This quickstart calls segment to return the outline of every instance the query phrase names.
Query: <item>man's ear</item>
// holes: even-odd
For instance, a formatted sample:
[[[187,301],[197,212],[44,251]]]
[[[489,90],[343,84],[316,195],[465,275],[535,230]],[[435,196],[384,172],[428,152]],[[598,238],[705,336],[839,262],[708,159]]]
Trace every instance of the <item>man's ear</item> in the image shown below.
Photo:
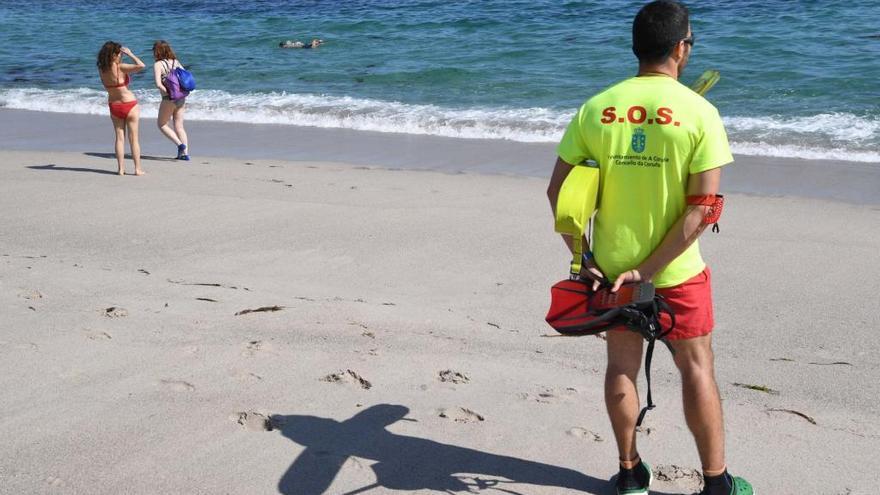
[[[681,61],[684,57],[686,48],[685,47],[685,43],[680,41],[674,47],[672,51],[671,56],[675,61],[677,63]]]

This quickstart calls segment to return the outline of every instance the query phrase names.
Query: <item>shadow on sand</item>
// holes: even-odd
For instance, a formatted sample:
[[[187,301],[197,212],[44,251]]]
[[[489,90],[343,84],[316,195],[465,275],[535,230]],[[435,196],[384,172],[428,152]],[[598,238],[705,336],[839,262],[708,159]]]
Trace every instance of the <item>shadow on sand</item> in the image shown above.
[[[178,162],[177,158],[167,157],[159,157],[148,155],[143,155],[142,153],[141,158],[142,160],[159,161]],[[82,154],[89,156],[108,159],[116,159],[115,153],[86,152]],[[125,154],[125,159],[131,159],[131,154]]]
[[[55,164],[49,164],[45,165],[41,165],[27,166],[27,168],[35,170],[54,171],[86,172],[102,174],[117,175],[117,172],[104,169],[98,169],[79,167],[71,167],[59,166]]]
[[[525,484],[569,489],[592,494],[614,493],[614,482],[592,477],[567,468],[450,445],[431,440],[391,433],[385,428],[399,420],[414,421],[406,418],[409,408],[400,405],[380,404],[368,408],[345,421],[302,415],[274,415],[271,422],[284,436],[305,447],[280,480],[278,486],[280,493],[291,495],[319,495],[325,493],[344,464],[352,456],[376,463],[370,465],[377,482],[340,495],[352,495],[365,493],[377,488],[405,491],[427,490],[450,493],[499,493],[525,495],[517,490]]]

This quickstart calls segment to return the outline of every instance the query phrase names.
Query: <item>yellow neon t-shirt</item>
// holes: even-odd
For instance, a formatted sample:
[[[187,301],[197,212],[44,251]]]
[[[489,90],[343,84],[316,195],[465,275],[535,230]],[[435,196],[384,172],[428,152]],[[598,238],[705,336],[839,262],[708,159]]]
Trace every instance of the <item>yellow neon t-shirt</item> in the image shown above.
[[[592,250],[599,267],[610,280],[640,264],[657,248],[671,227],[684,212],[688,179],[689,175],[720,167],[733,161],[723,124],[716,108],[702,97],[671,77],[652,75],[627,79],[596,95],[583,104],[569,125],[558,147],[558,156],[571,165],[581,165],[588,159],[596,160],[600,170],[599,199],[594,225]],[[695,241],[686,251],[655,275],[653,283],[660,288],[678,285],[701,272],[706,267]]]

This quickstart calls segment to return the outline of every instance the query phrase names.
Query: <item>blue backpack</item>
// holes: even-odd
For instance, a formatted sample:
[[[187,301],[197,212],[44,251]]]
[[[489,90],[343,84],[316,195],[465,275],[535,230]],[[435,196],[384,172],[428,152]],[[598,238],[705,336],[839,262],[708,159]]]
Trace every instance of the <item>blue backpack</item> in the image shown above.
[[[182,67],[177,67],[174,71],[180,84],[181,88],[189,92],[193,91],[196,87],[195,79],[191,72],[187,70]]]

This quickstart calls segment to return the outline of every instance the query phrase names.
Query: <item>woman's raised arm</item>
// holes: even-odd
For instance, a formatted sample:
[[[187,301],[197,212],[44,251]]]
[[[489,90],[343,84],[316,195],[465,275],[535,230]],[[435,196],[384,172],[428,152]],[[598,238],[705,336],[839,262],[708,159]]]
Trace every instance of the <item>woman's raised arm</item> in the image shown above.
[[[132,73],[139,72],[145,68],[144,62],[140,60],[137,56],[133,54],[129,48],[125,47],[121,47],[121,52],[129,57],[136,63],[134,64],[119,63],[120,70],[124,73]]]

